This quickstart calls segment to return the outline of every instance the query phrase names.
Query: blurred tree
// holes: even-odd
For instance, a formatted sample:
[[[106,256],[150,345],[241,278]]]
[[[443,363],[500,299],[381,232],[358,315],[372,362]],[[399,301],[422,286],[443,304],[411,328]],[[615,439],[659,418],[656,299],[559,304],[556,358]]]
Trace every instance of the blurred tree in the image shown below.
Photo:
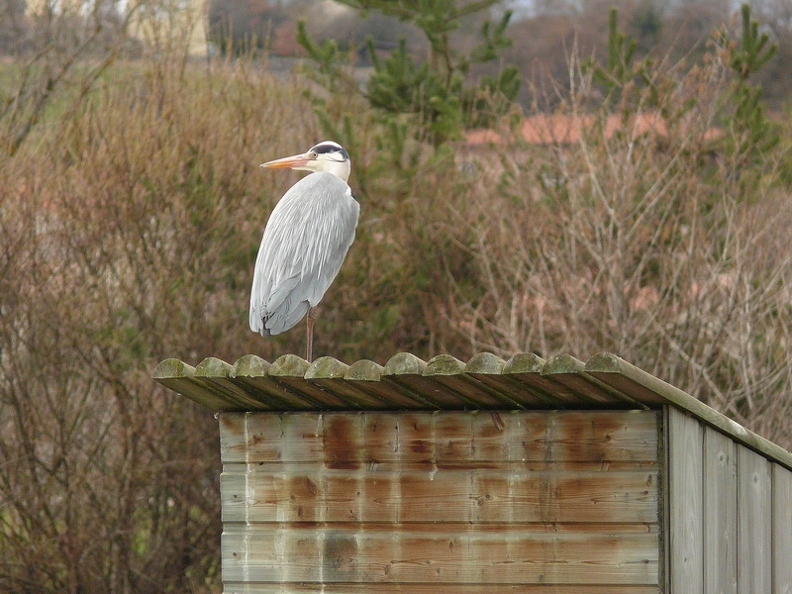
[[[429,51],[426,61],[420,62],[409,52],[404,41],[390,54],[381,58],[370,38],[367,44],[374,71],[363,94],[370,104],[379,109],[389,118],[407,114],[416,117],[422,137],[436,146],[460,137],[464,127],[487,125],[492,119],[508,112],[519,91],[519,76],[515,66],[505,66],[497,75],[482,77],[475,85],[465,84],[471,65],[493,61],[512,42],[504,35],[512,13],[506,10],[499,22],[483,21],[480,32],[480,42],[464,54],[453,47],[451,33],[459,28],[464,18],[490,8],[498,0],[483,0],[472,2],[449,0],[387,2],[382,0],[341,0],[345,4],[365,13],[373,9],[413,24],[421,30],[427,39]],[[319,68],[321,84],[331,90],[343,84],[347,90],[357,89],[357,85],[343,69],[344,59],[334,41],[317,44],[310,36],[302,23],[298,30],[298,39]]]
[[[282,192],[282,178],[264,176],[256,165],[268,143],[286,145],[290,139],[313,134],[299,126],[310,108],[299,89],[238,61],[233,68],[200,65],[179,76],[187,46],[164,46],[165,54],[145,53],[142,59],[110,68],[74,112],[48,112],[38,143],[25,142],[13,157],[0,160],[0,358],[0,592],[58,594],[66,592],[147,594],[167,592],[219,593],[220,553],[220,518],[217,422],[210,413],[153,384],[149,372],[160,359],[177,353],[196,362],[211,354],[230,360],[247,351],[271,358],[274,349],[295,350],[302,341],[301,332],[268,342],[248,331],[245,314],[253,261],[267,211]]]
[[[620,102],[622,109],[632,110],[630,93],[635,91],[635,85],[652,87],[653,61],[650,57],[636,58],[637,43],[634,37],[619,30],[618,23],[618,11],[615,7],[610,9],[608,31],[607,59],[605,65],[601,65],[594,56],[583,63],[584,72],[592,72],[593,82],[603,89],[604,95],[604,106],[609,107]]]
[[[377,11],[361,14],[352,8],[328,1],[320,2],[301,0],[286,2],[279,0],[211,0],[209,7],[210,38],[222,53],[244,54],[251,49],[265,49],[273,54],[283,56],[295,56],[304,54],[296,39],[296,24],[298,20],[304,20],[311,37],[321,43],[331,39],[342,49],[349,51],[362,48],[367,36],[372,36],[378,49],[394,49],[402,36],[413,46],[421,43],[418,29],[411,24]],[[365,51],[360,51],[358,56],[366,60]]]
[[[24,19],[21,13],[26,4],[17,0],[0,0],[4,3],[1,7],[2,24],[18,37],[8,42],[12,45],[9,50],[16,59],[17,67],[10,71],[10,82],[0,89],[0,150],[12,155],[16,153],[37,125],[48,108],[57,103],[70,103],[75,109],[91,89],[96,81],[119,56],[131,46],[129,30],[144,1],[124,2],[120,0],[91,0],[81,3],[61,3],[50,1],[36,5]]]
[[[565,14],[571,14],[576,11],[579,4],[573,0],[537,0],[534,4],[534,8],[536,16],[549,15],[549,16]]]
[[[761,65],[769,42],[761,43],[762,26],[755,27],[745,13],[744,25],[721,43],[704,44],[706,55],[699,65],[646,63],[645,74],[655,85],[631,84],[637,56],[629,60],[630,36],[611,27],[612,60],[597,63],[624,100],[617,104],[620,117],[614,118],[610,101],[596,110],[593,77],[579,69],[580,56],[573,52],[569,68],[573,92],[560,92],[563,108],[557,121],[582,123],[574,141],[527,147],[495,146],[474,156],[480,177],[463,200],[465,212],[455,203],[441,233],[466,248],[467,274],[448,268],[457,285],[445,304],[447,318],[460,335],[470,337],[471,351],[488,350],[506,355],[529,350],[545,356],[568,352],[589,355],[601,350],[612,351],[682,388],[740,422],[783,444],[792,443],[792,366],[792,322],[789,292],[792,262],[787,246],[792,240],[792,193],[782,171],[790,157],[789,118],[783,123],[788,137],[772,145],[772,128],[759,135],[752,116],[743,123],[735,122],[739,106],[756,107],[738,93],[743,68]],[[745,152],[760,147],[763,152],[745,160]]]
[[[27,4],[26,0],[0,0],[0,53],[5,54],[12,54],[19,51],[29,43],[28,37],[29,33],[29,23],[26,17]]]
[[[732,133],[726,137],[731,141],[730,151],[739,159],[736,165],[739,171],[751,159],[760,158],[780,141],[776,127],[767,119],[761,85],[752,83],[758,73],[771,60],[777,49],[777,44],[770,42],[770,35],[765,31],[759,32],[759,22],[752,18],[750,5],[746,3],[740,7],[741,23],[739,36],[735,35],[725,27],[721,28],[716,37],[716,42],[734,76],[731,92],[731,108],[726,115],[726,120]]]
[[[405,40],[411,54],[416,55],[426,51],[426,41],[420,30],[412,23],[378,11],[359,12],[345,6],[343,10],[338,10],[334,17],[321,20],[321,26],[314,19],[306,20],[307,29],[313,39],[321,43],[330,39],[335,40],[339,48],[355,53],[354,59],[359,66],[371,65],[372,59],[365,39],[370,38],[376,51],[386,53],[397,48],[401,39]]]
[[[729,20],[732,10],[730,6],[722,0],[702,0],[688,3],[683,2],[671,6],[666,10],[664,32],[660,42],[673,61],[685,59],[689,63],[697,63],[707,51],[705,45],[714,30]]]
[[[658,4],[658,0],[643,0],[633,8],[629,20],[629,25],[628,27],[636,41],[636,49],[639,55],[646,55],[656,48],[661,38],[663,26],[663,20],[662,11]]]
[[[784,100],[792,96],[792,78],[788,74],[792,68],[792,3],[787,0],[763,0],[765,1],[753,4],[753,11],[770,33],[773,39],[779,45],[774,57],[768,64],[767,68],[758,77],[764,89],[769,102],[773,103],[777,107],[783,105]]]
[[[559,89],[569,90],[570,73],[567,58],[577,50],[577,55],[594,58],[603,65],[608,61],[609,12],[615,6],[626,25],[623,31],[635,41],[634,58],[640,60],[648,56],[660,63],[672,64],[678,68],[692,68],[700,64],[712,33],[732,18],[733,4],[724,0],[700,0],[688,3],[659,0],[587,0],[578,3],[559,1],[533,3],[534,11],[510,25],[508,33],[515,40],[514,47],[503,54],[520,69],[521,78],[534,82],[530,93],[524,91],[519,100],[526,106],[556,105],[560,100]],[[785,0],[767,0],[752,4],[762,8],[761,19],[764,27],[778,44],[778,52],[754,78],[765,88],[765,94],[777,110],[782,104],[782,98],[792,92],[792,78],[785,75],[792,63],[792,21],[788,15],[791,4]]]
[[[504,59],[518,66],[522,80],[531,81],[521,89],[519,100],[523,106],[541,110],[551,109],[562,99],[555,89],[568,87],[569,69],[568,55],[577,42],[573,16],[569,14],[549,14],[543,13],[531,18],[524,19],[511,25],[508,32],[515,41],[514,46],[504,52]]]
[[[268,46],[277,29],[287,21],[288,15],[279,2],[264,0],[210,0],[208,7],[208,33],[210,41],[216,45],[222,53],[243,54],[254,49],[263,49]]]

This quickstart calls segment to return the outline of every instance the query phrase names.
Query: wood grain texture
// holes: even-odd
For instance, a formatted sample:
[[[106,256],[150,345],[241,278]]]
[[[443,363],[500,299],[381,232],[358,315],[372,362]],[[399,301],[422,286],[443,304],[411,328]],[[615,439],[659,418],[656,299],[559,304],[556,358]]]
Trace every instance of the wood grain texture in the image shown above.
[[[259,398],[257,394],[249,392],[245,387],[239,385],[230,377],[234,370],[233,366],[215,357],[206,357],[195,369],[194,377],[196,381],[201,381],[205,386],[222,395],[224,399],[235,404],[239,410],[269,410],[273,409],[272,403]]]
[[[557,355],[546,361],[532,353],[517,353],[507,361],[489,353],[478,353],[466,365],[450,355],[438,355],[428,363],[409,353],[396,353],[384,367],[372,361],[359,360],[349,366],[328,356],[311,364],[296,355],[284,355],[271,364],[253,355],[244,355],[232,367],[218,360],[206,362],[204,373],[176,359],[165,359],[151,372],[154,380],[215,411],[327,411],[388,410],[394,412],[409,410],[476,410],[654,408],[671,406],[694,415],[702,423],[713,427],[786,468],[792,471],[792,453],[750,431],[691,396],[610,353],[604,352],[593,356],[585,363],[568,355]]]
[[[200,381],[195,379],[195,368],[175,358],[170,358],[164,360],[157,365],[152,372],[152,377],[166,387],[194,401],[215,411],[226,411],[238,409],[236,404],[226,400],[211,389],[207,389]]]
[[[715,428],[728,435],[737,442],[741,443],[792,470],[792,453],[778,445],[765,439],[711,408],[696,398],[610,353],[604,352],[593,356],[586,362],[585,371],[610,386],[646,405],[660,404],[670,406],[693,415],[701,422]]]
[[[466,522],[479,523],[549,522],[637,522],[652,523],[657,521],[657,469],[641,470],[603,471],[599,465],[585,471],[560,468],[544,471],[512,469],[504,472],[496,468],[472,470],[425,465],[421,468],[404,469],[393,465],[354,470],[299,467],[277,472],[270,468],[255,467],[248,473],[244,464],[227,465],[221,477],[223,521],[289,522],[306,521],[341,522]]]
[[[255,355],[244,355],[237,360],[233,366],[229,376],[236,385],[245,390],[260,401],[269,403],[274,410],[307,410],[312,408],[312,403],[287,390],[284,386],[267,376],[272,364]]]
[[[738,445],[737,451],[738,513],[737,523],[738,533],[737,556],[738,567],[737,578],[739,592],[771,592],[771,485],[770,464],[768,460],[744,446]]]
[[[772,532],[773,594],[792,594],[792,472],[777,464],[772,465]]]
[[[574,460],[598,462],[637,461],[657,461],[657,411],[516,411],[512,412],[450,413],[331,413],[303,413],[248,415],[242,413],[221,415],[221,458],[227,462],[273,461],[292,462],[323,460],[342,457],[345,461],[365,464],[392,461],[491,461]]]
[[[669,523],[666,553],[668,557],[668,584],[670,594],[691,594],[703,591],[703,569],[704,565],[703,534],[703,429],[697,419],[669,406],[665,433],[668,458],[668,509],[665,515]]]
[[[522,388],[528,388],[529,392],[547,401],[550,408],[587,408],[591,406],[591,402],[586,398],[563,384],[543,375],[546,361],[531,353],[517,353],[506,362],[502,371],[502,375]],[[530,406],[531,400],[526,400],[525,404]]]
[[[585,373],[585,363],[568,354],[561,354],[548,359],[542,371],[542,375],[548,377],[580,394],[585,394],[590,401],[589,406],[596,409],[600,406],[608,406],[630,408],[642,408],[636,402],[589,375]]]
[[[151,374],[158,382],[220,412],[225,563],[237,563],[241,572],[226,578],[227,591],[359,593],[458,594],[486,591],[559,593],[592,592],[755,593],[792,594],[792,454],[749,431],[694,398],[607,352],[583,362],[564,354],[545,361],[531,353],[519,353],[507,361],[483,352],[466,363],[442,354],[427,363],[408,353],[399,353],[384,366],[365,360],[349,365],[328,357],[310,363],[290,354],[270,363],[254,356],[242,357],[232,366],[210,356],[195,368],[172,358],[164,361]]]
[[[427,583],[404,584],[396,583],[341,583],[327,584],[305,583],[225,582],[224,594],[315,594],[319,591],[323,594],[478,594],[495,592],[506,594],[660,594],[659,587],[650,585],[586,585],[583,590],[580,585],[526,584],[449,584]]]
[[[531,530],[530,526],[502,526],[497,529],[474,529],[468,525],[438,527],[431,525],[422,530],[394,525],[375,526],[333,527],[293,524],[282,528],[270,525],[225,524],[222,540],[224,579],[232,581],[315,582],[481,583],[656,584],[658,571],[658,534],[649,532],[559,533]]]
[[[571,592],[601,584],[610,592],[657,592],[659,578],[658,467],[658,411],[560,411],[371,413],[230,413],[221,415],[224,580],[228,589],[244,583],[269,592],[275,583],[286,593],[292,586],[316,592],[334,584],[389,584],[416,593],[424,591],[462,592],[478,583],[485,590],[507,584],[520,588],[560,586],[540,592]],[[460,367],[456,361],[438,361],[449,366],[452,377]]]
[[[703,494],[704,510],[704,594],[737,594],[737,489],[736,450],[734,441],[722,433],[707,427],[704,431],[704,490]]]

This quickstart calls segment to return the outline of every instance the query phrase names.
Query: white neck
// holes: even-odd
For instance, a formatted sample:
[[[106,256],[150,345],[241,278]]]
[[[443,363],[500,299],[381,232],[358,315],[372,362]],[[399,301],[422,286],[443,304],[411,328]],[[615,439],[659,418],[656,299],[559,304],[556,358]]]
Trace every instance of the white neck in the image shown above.
[[[347,182],[351,171],[351,162],[347,160],[341,162],[326,160],[320,161],[323,167],[320,169],[334,174],[340,178],[345,182]]]

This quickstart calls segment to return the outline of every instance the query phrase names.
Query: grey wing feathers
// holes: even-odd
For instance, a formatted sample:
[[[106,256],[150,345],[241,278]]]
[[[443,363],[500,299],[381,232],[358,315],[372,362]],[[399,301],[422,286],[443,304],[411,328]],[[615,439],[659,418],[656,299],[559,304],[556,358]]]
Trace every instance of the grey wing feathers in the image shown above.
[[[335,278],[354,239],[359,212],[359,206],[352,196],[349,186],[334,174],[318,171],[309,175],[298,182],[283,196],[274,209],[266,226],[255,266],[250,306],[250,329],[261,334],[278,334],[291,328],[302,319],[310,307],[317,305]]]

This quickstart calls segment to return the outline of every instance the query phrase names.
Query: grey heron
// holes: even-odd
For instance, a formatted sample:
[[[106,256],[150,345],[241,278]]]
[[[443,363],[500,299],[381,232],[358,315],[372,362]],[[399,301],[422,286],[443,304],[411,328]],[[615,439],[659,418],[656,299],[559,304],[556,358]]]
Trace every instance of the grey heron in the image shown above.
[[[307,152],[266,162],[260,166],[267,168],[287,168],[313,172],[292,186],[275,206],[265,227],[255,266],[250,301],[249,325],[252,331],[265,335],[277,335],[293,327],[307,314],[307,330],[306,349],[308,362],[312,361],[314,310],[337,275],[354,238],[359,215],[359,207],[347,182],[352,167],[347,151],[334,141],[323,141],[310,148]]]

